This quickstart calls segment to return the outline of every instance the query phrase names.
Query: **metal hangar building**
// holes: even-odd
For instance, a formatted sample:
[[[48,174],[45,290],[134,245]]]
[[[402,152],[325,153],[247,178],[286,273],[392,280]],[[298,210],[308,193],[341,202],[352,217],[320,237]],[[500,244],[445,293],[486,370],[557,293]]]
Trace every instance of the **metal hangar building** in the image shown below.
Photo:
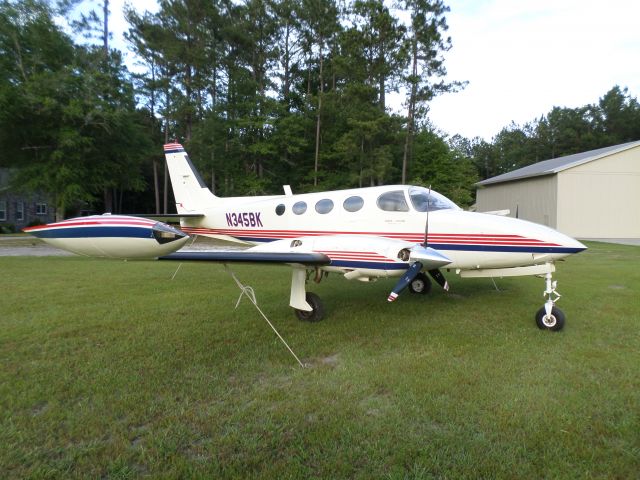
[[[479,182],[477,194],[477,212],[510,209],[510,216],[549,226],[563,233],[579,238],[640,238],[640,141],[636,141],[543,161]]]

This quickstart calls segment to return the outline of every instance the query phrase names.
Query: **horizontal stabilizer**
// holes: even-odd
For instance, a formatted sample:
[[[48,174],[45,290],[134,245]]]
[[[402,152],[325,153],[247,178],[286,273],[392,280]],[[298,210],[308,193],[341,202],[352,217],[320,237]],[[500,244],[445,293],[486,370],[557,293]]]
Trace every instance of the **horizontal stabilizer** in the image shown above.
[[[173,223],[178,222],[182,219],[193,218],[203,218],[205,215],[201,213],[192,213],[188,214],[127,214],[130,216],[136,217],[153,219],[161,222],[168,223]]]
[[[219,262],[221,263],[232,262],[287,264],[320,265],[327,265],[331,263],[330,258],[324,254],[314,253],[263,252],[230,251],[209,251],[205,252],[181,252],[175,253],[159,258],[159,260],[190,261]]]

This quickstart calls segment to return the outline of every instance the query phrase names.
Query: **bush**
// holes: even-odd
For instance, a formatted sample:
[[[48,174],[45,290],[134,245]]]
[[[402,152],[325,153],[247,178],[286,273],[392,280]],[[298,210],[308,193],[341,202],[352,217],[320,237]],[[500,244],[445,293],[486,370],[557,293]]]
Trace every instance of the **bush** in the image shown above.
[[[8,234],[15,233],[16,231],[15,225],[11,224],[2,224],[4,225],[0,225],[0,234]]]

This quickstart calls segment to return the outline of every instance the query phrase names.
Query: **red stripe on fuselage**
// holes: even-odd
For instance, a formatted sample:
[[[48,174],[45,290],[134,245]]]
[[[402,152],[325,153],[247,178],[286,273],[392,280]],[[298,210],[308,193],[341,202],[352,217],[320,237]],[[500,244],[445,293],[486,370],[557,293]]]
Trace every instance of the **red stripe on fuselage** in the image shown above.
[[[129,221],[111,220],[109,221],[66,221],[44,225],[30,227],[23,229],[25,232],[36,231],[40,231],[50,229],[55,229],[76,227],[87,226],[85,227],[104,226],[139,226],[152,227],[157,222],[149,221]]]
[[[224,235],[240,238],[246,237],[255,238],[281,239],[302,237],[306,236],[349,235],[377,236],[413,242],[421,242],[425,239],[422,233],[371,232],[315,231],[269,230],[233,229],[212,229],[201,227],[181,227],[186,233]],[[435,234],[429,234],[428,241],[436,243],[493,245],[536,246],[551,246],[556,247],[560,245],[536,239],[513,235],[469,234]]]

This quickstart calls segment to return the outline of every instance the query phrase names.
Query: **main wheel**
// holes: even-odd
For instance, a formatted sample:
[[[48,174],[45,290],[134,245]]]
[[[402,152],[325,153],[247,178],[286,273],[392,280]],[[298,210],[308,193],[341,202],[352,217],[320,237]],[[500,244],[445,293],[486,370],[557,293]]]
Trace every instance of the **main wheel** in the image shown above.
[[[409,289],[411,293],[427,294],[431,291],[432,283],[430,279],[423,273],[421,271],[414,279],[409,285]]]
[[[540,308],[537,312],[535,316],[537,326],[541,329],[546,330],[557,331],[561,330],[564,326],[565,322],[565,315],[561,310],[554,306],[549,317],[546,317],[546,311],[544,307]]]
[[[311,292],[306,292],[306,300],[308,304],[312,307],[312,311],[308,311],[296,309],[294,309],[296,317],[300,320],[304,321],[313,322],[318,322],[324,318],[324,307],[318,295]]]

